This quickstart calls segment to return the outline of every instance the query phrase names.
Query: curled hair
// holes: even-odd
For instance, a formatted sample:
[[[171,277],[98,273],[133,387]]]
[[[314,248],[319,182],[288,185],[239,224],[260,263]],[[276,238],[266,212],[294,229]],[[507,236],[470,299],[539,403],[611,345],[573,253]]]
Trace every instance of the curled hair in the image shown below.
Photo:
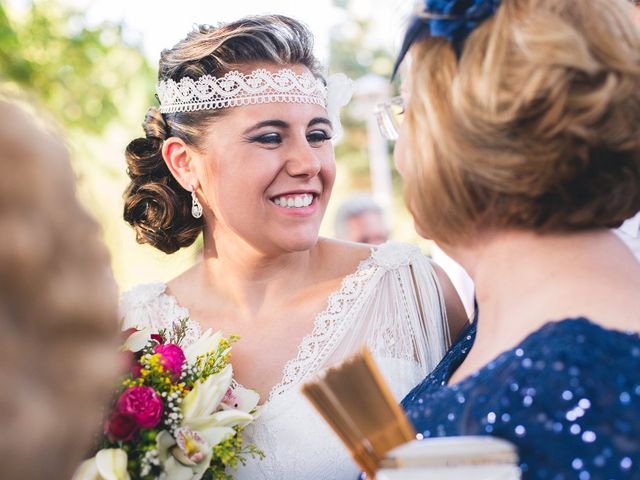
[[[143,126],[146,136],[133,140],[127,147],[125,154],[131,181],[125,192],[124,220],[133,225],[138,243],[147,243],[167,253],[172,253],[193,243],[204,227],[203,218],[196,219],[191,216],[191,196],[174,178],[167,167],[162,156],[163,141],[169,137],[177,137],[195,149],[201,151],[207,126],[225,113],[224,109],[161,114],[157,108],[149,108]],[[186,76],[196,79],[206,74],[219,77],[233,69],[241,69],[256,63],[270,63],[281,66],[300,64],[305,66],[315,75],[321,79],[320,66],[313,54],[313,37],[305,26],[290,18],[278,14],[245,18],[222,26],[200,25],[171,49],[162,51],[159,67],[159,80],[172,79],[177,81]]]
[[[633,7],[623,0],[594,0],[587,2],[564,0],[504,0],[495,15],[474,31],[466,42],[459,62],[447,41],[438,37],[425,40],[412,47],[411,92],[408,108],[407,202],[422,232],[443,243],[463,242],[482,229],[501,228],[531,229],[543,233],[617,226],[640,209],[640,32],[633,18]]]

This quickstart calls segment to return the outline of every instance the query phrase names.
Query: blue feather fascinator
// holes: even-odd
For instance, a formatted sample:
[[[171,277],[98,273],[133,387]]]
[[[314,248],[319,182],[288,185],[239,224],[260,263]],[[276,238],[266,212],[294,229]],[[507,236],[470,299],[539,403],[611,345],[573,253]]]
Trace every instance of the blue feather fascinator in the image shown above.
[[[465,41],[472,31],[485,20],[493,15],[498,8],[501,0],[423,0],[424,7],[416,13],[412,19],[405,35],[403,43],[394,68],[394,77],[399,66],[412,44],[425,38],[438,36],[445,37],[450,41],[459,58]]]

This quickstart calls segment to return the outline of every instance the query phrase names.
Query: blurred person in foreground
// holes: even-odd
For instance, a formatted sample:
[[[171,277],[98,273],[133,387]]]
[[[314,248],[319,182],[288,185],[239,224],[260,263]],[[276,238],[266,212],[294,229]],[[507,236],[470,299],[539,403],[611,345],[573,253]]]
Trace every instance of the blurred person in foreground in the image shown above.
[[[45,479],[67,480],[91,445],[92,435],[100,425],[101,413],[118,370],[117,349],[118,323],[116,286],[110,274],[108,255],[100,240],[100,229],[78,202],[67,152],[61,141],[36,124],[35,120],[10,101],[0,98],[0,160],[3,170],[0,180],[0,345],[0,427],[0,477],[4,479],[36,480]]]
[[[384,214],[383,209],[370,193],[361,192],[353,195],[343,202],[340,206],[336,214],[335,223],[335,233],[337,238],[354,242],[376,245],[384,243],[389,239],[390,233]]]
[[[640,478],[640,266],[624,243],[609,230],[640,210],[640,33],[631,4],[625,0],[511,0],[443,1],[427,0],[409,28],[400,60],[408,50],[411,59],[404,87],[407,120],[401,126],[394,157],[406,184],[406,200],[422,236],[434,239],[445,252],[465,267],[475,282],[478,307],[477,319],[458,338],[438,367],[402,401],[407,414],[421,436],[494,435],[517,445],[524,479],[605,479]]]

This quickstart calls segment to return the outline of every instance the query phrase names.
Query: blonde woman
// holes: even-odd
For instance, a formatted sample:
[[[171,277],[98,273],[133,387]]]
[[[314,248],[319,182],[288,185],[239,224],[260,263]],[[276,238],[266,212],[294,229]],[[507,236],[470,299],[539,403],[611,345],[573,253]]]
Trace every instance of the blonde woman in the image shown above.
[[[632,5],[625,0],[524,0],[426,1],[408,33],[406,46],[411,57],[405,96],[407,118],[400,130],[395,156],[406,183],[406,199],[422,235],[432,238],[470,273],[477,288],[478,318],[456,341],[442,362],[403,402],[408,416],[422,436],[491,435],[508,439],[517,446],[524,479],[636,479],[640,470],[640,264],[610,229],[640,210],[640,34]]]

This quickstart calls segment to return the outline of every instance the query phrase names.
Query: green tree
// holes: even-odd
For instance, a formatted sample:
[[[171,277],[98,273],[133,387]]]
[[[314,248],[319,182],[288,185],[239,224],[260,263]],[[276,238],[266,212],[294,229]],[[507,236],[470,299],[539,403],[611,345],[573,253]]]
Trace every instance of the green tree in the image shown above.
[[[132,79],[143,78],[150,105],[152,100],[153,73],[146,60],[137,48],[127,45],[123,38],[123,30],[121,24],[105,23],[94,26],[88,26],[82,12],[62,6],[54,1],[35,2],[22,14],[15,13],[0,4],[0,78],[5,88],[21,89],[27,92],[50,110],[64,127],[91,133],[102,133],[108,124],[120,116],[120,106],[127,103],[127,89],[131,84]]]

